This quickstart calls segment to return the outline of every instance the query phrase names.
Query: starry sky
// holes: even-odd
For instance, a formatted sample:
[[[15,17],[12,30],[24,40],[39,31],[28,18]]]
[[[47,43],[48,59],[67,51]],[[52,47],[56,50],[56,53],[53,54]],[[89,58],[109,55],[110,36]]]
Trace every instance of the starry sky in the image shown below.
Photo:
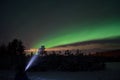
[[[52,47],[56,46],[63,45],[80,42],[103,39],[109,38],[118,37],[120,36],[120,4],[119,6],[120,1],[118,0],[0,0],[0,44],[5,43],[7,43],[15,38],[22,40],[27,49],[28,48],[38,48],[42,45],[44,45],[49,48]],[[111,41],[114,42],[114,41],[115,40]]]

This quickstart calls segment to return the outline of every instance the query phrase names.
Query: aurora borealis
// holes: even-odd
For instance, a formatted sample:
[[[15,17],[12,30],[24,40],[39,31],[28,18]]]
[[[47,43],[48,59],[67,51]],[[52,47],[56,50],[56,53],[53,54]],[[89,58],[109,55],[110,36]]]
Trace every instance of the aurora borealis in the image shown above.
[[[119,32],[120,28],[120,24],[118,20],[118,22],[112,21],[114,22],[109,22],[105,24],[98,24],[94,25],[90,26],[92,25],[86,25],[91,27],[86,27],[86,26],[81,30],[80,31],[81,27],[76,28],[76,27],[73,28],[75,29],[71,29],[70,32],[66,30],[69,30],[67,29],[66,29],[62,31],[63,33],[63,34],[61,33],[57,35],[57,34],[56,32],[57,37],[49,38],[46,40],[42,42],[36,44],[35,47],[37,48],[41,45],[43,44],[44,45],[48,48],[57,46],[62,45],[63,45],[79,42],[88,41],[92,40],[103,39],[112,37],[119,36],[120,34],[120,30]],[[68,32],[66,33],[64,35],[64,32]],[[76,26],[77,25],[72,25],[74,26]],[[79,26],[78,24],[77,26]]]
[[[79,42],[89,41],[96,40],[101,40],[103,39],[116,37],[120,36],[120,8],[119,1],[117,0],[42,0],[44,1],[38,0],[37,1],[31,0],[11,0],[13,1],[5,0],[1,0],[0,5],[0,11],[1,9],[0,18],[0,44],[7,43],[15,38],[22,40],[24,45],[25,45],[26,49],[34,48],[38,48],[42,45],[45,45],[46,48],[49,48],[57,46],[69,44]]]

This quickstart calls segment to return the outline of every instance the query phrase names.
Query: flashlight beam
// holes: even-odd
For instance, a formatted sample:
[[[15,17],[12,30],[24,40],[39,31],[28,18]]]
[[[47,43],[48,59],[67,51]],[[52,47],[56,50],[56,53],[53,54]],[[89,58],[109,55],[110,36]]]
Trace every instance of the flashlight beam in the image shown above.
[[[45,48],[44,46],[41,46],[41,48],[39,48],[38,52],[34,55],[32,57],[28,63],[25,69],[25,71],[29,69],[37,58],[38,58],[40,54],[44,52]]]

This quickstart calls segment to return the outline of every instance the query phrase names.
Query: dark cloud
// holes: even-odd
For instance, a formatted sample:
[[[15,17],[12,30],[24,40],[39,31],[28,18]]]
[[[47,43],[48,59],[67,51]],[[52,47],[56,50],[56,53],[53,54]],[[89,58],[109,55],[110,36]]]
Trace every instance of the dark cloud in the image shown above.
[[[112,37],[103,39],[95,40],[87,41],[74,43],[65,45],[57,46],[55,47],[61,47],[74,46],[79,46],[84,45],[97,44],[102,44],[102,45],[106,44],[110,44],[110,46],[113,45],[119,46],[120,48],[120,36],[115,36],[117,37]]]

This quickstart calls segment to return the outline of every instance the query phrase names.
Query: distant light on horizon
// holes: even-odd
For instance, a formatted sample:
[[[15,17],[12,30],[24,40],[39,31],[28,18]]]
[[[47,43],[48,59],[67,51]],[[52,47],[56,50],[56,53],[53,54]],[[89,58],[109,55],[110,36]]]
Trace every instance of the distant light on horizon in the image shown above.
[[[105,51],[103,50],[109,50],[120,49],[120,46],[111,44],[87,44],[85,45],[71,46],[67,45],[69,46],[61,47],[47,48],[46,47],[45,51],[49,51],[47,52],[52,51],[59,51],[72,50],[78,50],[76,49],[83,50],[89,50],[89,51],[93,50],[97,52],[99,50],[103,51],[101,50]],[[30,54],[31,53],[36,54],[34,53],[38,52],[38,51],[37,47],[36,49],[30,49],[25,51]]]

